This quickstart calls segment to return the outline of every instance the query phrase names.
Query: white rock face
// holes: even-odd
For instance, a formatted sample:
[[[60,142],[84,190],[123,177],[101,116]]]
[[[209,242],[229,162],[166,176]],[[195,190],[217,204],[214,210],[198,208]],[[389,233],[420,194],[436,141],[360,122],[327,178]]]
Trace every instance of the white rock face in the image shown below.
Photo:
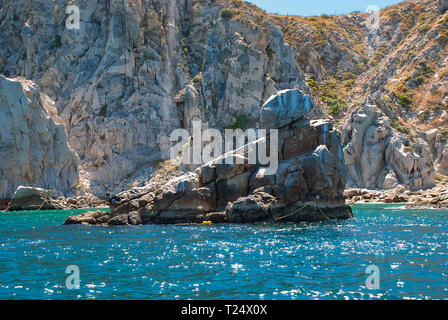
[[[19,186],[12,197],[7,211],[32,210],[38,210],[44,207],[47,202],[51,199],[52,192],[41,188],[36,188],[23,186]]]
[[[445,147],[444,147],[440,157],[440,159],[437,165],[436,166],[437,169],[441,174],[448,175],[448,144],[445,144]]]
[[[75,152],[71,151],[67,143],[67,137],[63,122],[57,115],[53,101],[47,96],[39,92],[33,82],[20,79],[9,79],[0,75],[0,170],[0,198],[5,199],[10,198],[19,185],[26,185],[59,190],[66,193],[78,182],[78,160]]]
[[[389,119],[374,105],[365,105],[356,109],[349,120],[344,125],[342,131],[342,137],[344,148],[344,155],[349,174],[347,186],[351,187],[375,189],[389,189],[402,185],[411,190],[433,187],[435,183],[435,173],[430,146],[421,138],[412,141],[406,136],[393,130]],[[434,135],[431,131],[428,136]]]
[[[36,196],[41,198],[45,198],[47,199],[51,198],[51,191],[40,188],[35,188],[23,186],[19,186],[15,192],[12,198],[12,200],[19,200],[24,198]]]

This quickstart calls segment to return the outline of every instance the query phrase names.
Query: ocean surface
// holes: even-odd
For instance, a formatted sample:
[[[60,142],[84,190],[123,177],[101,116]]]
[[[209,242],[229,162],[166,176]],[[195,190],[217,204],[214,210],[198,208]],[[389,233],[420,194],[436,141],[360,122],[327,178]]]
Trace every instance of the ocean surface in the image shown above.
[[[444,210],[405,210],[396,205],[365,205],[353,207],[356,217],[350,220],[302,224],[255,225],[179,226],[97,227],[61,225],[69,215],[73,215],[74,211],[0,213],[0,299],[448,299],[448,212]],[[74,274],[66,273],[67,266],[79,267],[80,288],[71,290],[66,287],[66,279]],[[373,265],[377,267],[378,289],[366,287],[367,268]]]

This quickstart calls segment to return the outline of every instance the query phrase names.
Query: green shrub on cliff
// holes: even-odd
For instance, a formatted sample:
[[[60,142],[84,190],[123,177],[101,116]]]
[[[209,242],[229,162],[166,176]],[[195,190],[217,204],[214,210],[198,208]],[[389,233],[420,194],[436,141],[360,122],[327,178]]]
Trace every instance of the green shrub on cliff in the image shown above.
[[[412,104],[412,98],[409,97],[403,94],[397,94],[396,96],[398,100],[400,105],[405,108],[409,108]]]
[[[55,40],[55,44],[56,48],[60,48],[62,45],[62,40],[60,35],[56,35]]]
[[[391,126],[400,132],[404,134],[405,134],[409,135],[410,133],[410,129],[406,127],[405,127],[399,123],[395,121],[394,120],[391,124]]]
[[[226,8],[222,8],[219,13],[222,18],[229,19],[236,15],[237,13],[236,11],[231,9]]]
[[[267,47],[266,50],[266,55],[270,58],[274,57],[276,54],[276,52],[272,49],[269,47]]]
[[[335,116],[340,114],[344,110],[348,109],[348,105],[346,100],[343,95],[340,94],[338,85],[341,82],[329,81],[324,84],[320,84],[314,77],[306,79],[307,84],[316,96],[319,96],[322,101],[328,106],[328,114]]]

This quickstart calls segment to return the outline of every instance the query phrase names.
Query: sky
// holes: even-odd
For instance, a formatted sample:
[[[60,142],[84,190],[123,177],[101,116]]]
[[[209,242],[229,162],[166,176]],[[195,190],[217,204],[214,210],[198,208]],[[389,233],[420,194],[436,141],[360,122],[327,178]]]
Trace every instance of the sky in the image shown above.
[[[331,15],[334,14],[344,14],[356,11],[365,12],[367,7],[373,5],[382,9],[391,5],[401,2],[397,0],[248,0],[246,1],[251,2],[261,8],[270,13],[275,13],[285,15],[289,14],[290,15],[311,16],[325,14]]]

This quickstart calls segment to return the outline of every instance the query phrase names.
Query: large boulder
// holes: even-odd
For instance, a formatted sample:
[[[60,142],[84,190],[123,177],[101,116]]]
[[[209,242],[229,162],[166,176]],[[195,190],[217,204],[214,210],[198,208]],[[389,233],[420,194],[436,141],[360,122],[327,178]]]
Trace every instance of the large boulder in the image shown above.
[[[107,224],[111,219],[107,212],[103,211],[90,211],[84,213],[80,215],[72,216],[67,219],[64,224],[66,225],[70,225],[85,224],[90,225],[94,224],[96,225]],[[121,221],[122,223],[120,224],[127,224],[127,219],[126,217],[126,221]]]
[[[7,209],[7,211],[32,210],[47,210],[52,208],[51,203],[51,191],[39,188],[27,187],[23,186],[19,186],[15,192]]]
[[[67,142],[67,136],[63,122],[58,116],[52,100],[47,96],[39,92],[36,86],[33,82],[21,79],[10,79],[0,75],[0,160],[0,199],[10,199],[18,186],[23,185],[34,186],[63,192],[67,192],[78,182],[78,157],[70,148]]]
[[[342,131],[342,137],[345,161],[348,169],[348,186],[356,188],[381,189],[395,188],[400,185],[412,190],[431,187],[435,185],[435,172],[430,148],[427,142],[420,138],[412,138],[392,129],[391,121],[375,105],[365,105],[357,108],[344,125]]]
[[[352,212],[344,201],[343,193],[346,182],[346,169],[339,135],[329,120],[310,121],[305,117],[313,107],[310,98],[296,90],[286,90],[270,99],[260,110],[260,118],[271,120],[262,122],[268,125],[280,126],[278,134],[278,170],[272,173],[266,166],[259,164],[222,164],[218,158],[182,176],[170,180],[163,184],[151,182],[143,188],[136,188],[121,193],[110,200],[111,211],[109,225],[148,223],[199,223],[203,221],[240,223],[264,221],[317,221],[329,219],[344,219],[352,217]],[[225,154],[224,158],[241,156],[238,150]],[[82,219],[78,221],[90,223],[91,219]]]
[[[262,192],[257,192],[246,197],[242,197],[235,201],[231,203],[229,203],[226,209],[227,220],[232,223],[246,223],[263,221],[272,218],[274,213],[273,211],[277,209],[277,199],[273,196],[269,194]]]
[[[260,122],[260,128],[270,129],[272,128],[279,129],[305,116],[312,109],[313,105],[308,95],[303,95],[298,89],[282,90],[268,99],[261,109]]]

